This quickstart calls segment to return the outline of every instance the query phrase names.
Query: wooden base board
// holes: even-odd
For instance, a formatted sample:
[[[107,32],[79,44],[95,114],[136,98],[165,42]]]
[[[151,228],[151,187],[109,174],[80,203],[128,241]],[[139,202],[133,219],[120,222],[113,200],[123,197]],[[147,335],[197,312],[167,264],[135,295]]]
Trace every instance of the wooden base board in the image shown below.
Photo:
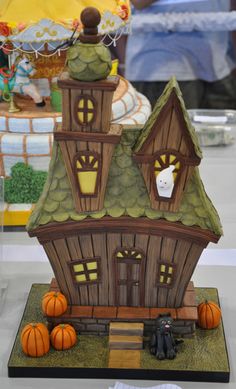
[[[49,352],[46,356],[39,358],[31,358],[24,355],[21,349],[20,342],[20,333],[23,327],[26,323],[44,321],[45,319],[39,309],[42,296],[48,289],[48,285],[36,284],[32,286],[23,316],[9,360],[8,365],[8,377],[68,378],[98,378],[158,380],[163,380],[209,382],[229,382],[230,371],[226,343],[222,324],[215,330],[208,331],[206,337],[206,331],[202,330],[197,330],[196,339],[185,340],[180,351],[175,360],[171,361],[170,360],[158,361],[149,354],[147,344],[144,350],[140,350],[140,368],[135,368],[128,363],[126,367],[109,367],[109,358],[108,337],[96,336],[79,335],[77,344],[73,349],[63,352],[63,359],[60,352],[56,351],[51,348]],[[215,301],[219,303],[217,290],[213,288],[196,288],[196,290],[199,301],[206,299]],[[96,353],[88,354],[89,349],[97,352]]]

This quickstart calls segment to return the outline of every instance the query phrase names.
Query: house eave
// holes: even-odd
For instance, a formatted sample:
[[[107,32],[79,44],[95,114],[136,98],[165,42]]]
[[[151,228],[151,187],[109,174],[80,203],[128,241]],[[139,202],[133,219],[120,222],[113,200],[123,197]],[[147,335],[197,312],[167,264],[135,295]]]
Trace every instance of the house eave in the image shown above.
[[[186,226],[179,222],[169,222],[163,219],[153,220],[145,217],[137,218],[125,217],[114,218],[112,217],[104,217],[101,219],[96,219],[88,218],[82,221],[68,221],[60,223],[50,223],[28,231],[30,237],[37,237],[41,244],[57,239],[61,239],[78,234],[109,233],[135,233],[158,236],[167,236],[171,238],[178,239],[189,240],[204,247],[206,247],[209,242],[217,243],[220,237],[211,231],[195,226]]]

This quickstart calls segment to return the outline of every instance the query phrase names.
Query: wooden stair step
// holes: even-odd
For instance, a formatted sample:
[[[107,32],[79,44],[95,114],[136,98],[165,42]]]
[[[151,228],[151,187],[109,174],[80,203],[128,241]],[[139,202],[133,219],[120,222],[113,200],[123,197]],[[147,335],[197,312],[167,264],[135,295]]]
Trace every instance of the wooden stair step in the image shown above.
[[[138,323],[120,322],[111,322],[110,324],[110,328],[109,333],[112,335],[122,335],[133,336],[131,335],[138,336],[143,336],[144,326],[144,324],[142,323]]]
[[[140,368],[141,354],[142,353],[138,350],[110,350],[109,355],[109,368],[131,368],[135,369]]]
[[[134,336],[116,335],[110,335],[109,338],[109,348],[111,349],[128,350],[132,350],[134,349],[139,350],[143,348],[143,338],[140,336]]]

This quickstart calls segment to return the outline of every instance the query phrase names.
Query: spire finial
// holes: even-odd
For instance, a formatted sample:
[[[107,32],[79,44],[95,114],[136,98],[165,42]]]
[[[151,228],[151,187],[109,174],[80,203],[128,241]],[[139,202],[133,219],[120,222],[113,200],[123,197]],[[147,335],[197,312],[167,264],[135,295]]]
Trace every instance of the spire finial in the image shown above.
[[[101,20],[101,15],[97,8],[91,7],[87,7],[82,11],[81,16],[81,21],[84,27],[83,32],[84,33],[81,33],[79,38],[81,42],[86,43],[96,43],[100,42],[101,38],[98,34],[98,26]]]

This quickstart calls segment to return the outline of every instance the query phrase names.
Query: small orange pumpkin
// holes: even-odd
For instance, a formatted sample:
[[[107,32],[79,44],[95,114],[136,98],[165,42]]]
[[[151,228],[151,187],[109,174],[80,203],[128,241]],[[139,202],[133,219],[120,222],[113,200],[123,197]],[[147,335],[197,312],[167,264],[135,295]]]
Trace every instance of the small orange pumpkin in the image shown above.
[[[218,327],[220,323],[221,315],[221,311],[218,305],[211,301],[207,301],[206,299],[206,301],[199,304],[198,307],[198,323],[199,327],[206,329],[212,329]]]
[[[25,354],[32,357],[39,357],[45,355],[49,350],[50,346],[50,342],[49,333],[47,327],[42,323],[28,323],[23,329],[21,333],[21,342],[22,348]]]
[[[42,309],[45,315],[47,316],[54,317],[61,316],[66,311],[68,306],[66,298],[62,293],[58,292],[48,292],[43,296],[42,303]]]
[[[69,349],[75,345],[77,338],[75,330],[71,325],[67,324],[59,324],[53,329],[50,335],[50,338],[52,346],[57,350],[64,350]]]

